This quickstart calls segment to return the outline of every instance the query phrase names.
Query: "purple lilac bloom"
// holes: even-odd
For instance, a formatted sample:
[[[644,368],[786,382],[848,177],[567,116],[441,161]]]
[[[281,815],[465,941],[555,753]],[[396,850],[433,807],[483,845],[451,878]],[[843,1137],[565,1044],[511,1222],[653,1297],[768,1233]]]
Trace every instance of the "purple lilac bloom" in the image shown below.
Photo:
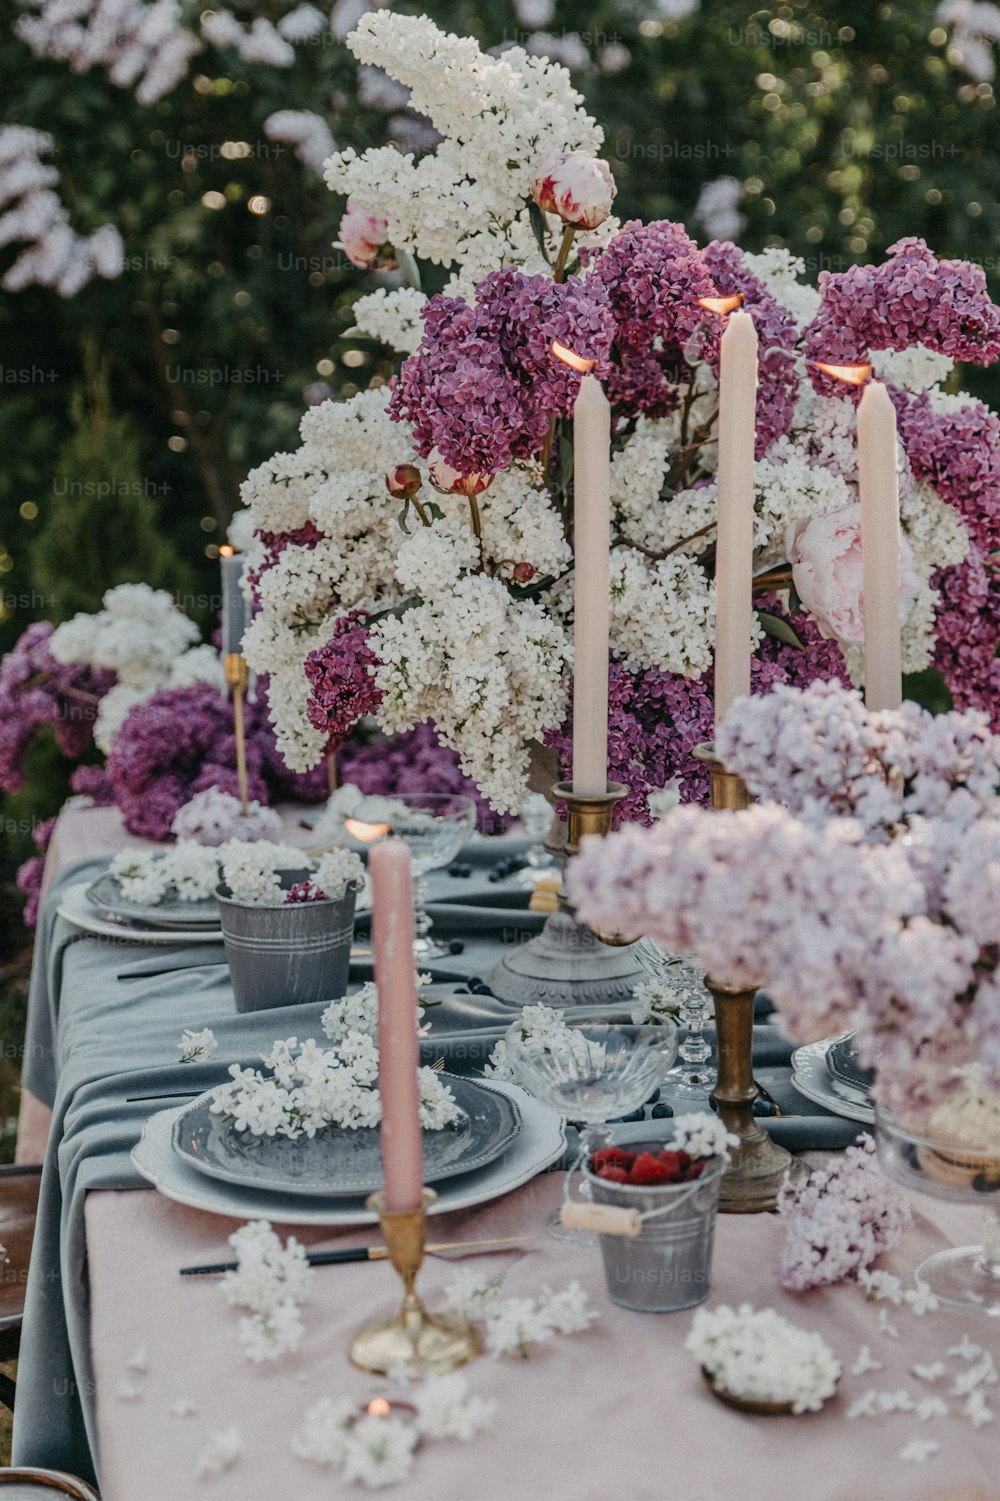
[[[15,878],[16,886],[27,898],[23,914],[25,927],[32,928],[36,927],[46,853],[57,819],[55,815],[37,825],[32,832],[32,839],[39,853],[25,861],[18,867]]]
[[[856,265],[841,273],[820,272],[821,308],[803,336],[806,358],[838,364],[867,362],[872,351],[890,349],[898,351],[921,345],[954,358],[985,365],[1000,357],[1000,309],[989,300],[984,271],[970,262],[937,259],[922,239],[907,236],[888,248],[888,259],[880,266]],[[811,375],[816,388],[826,394],[845,393],[851,388],[815,370]]]
[[[15,793],[24,782],[26,757],[42,725],[51,725],[60,751],[71,760],[80,757],[91,744],[98,703],[115,682],[115,674],[80,664],[61,664],[50,655],[47,645],[55,627],[49,622],[37,622],[29,626],[0,663],[0,789]]]
[[[173,818],[194,794],[212,786],[235,796],[239,793],[231,702],[211,685],[203,683],[161,691],[131,709],[108,756],[107,769],[127,829],[155,840],[169,839]],[[289,774],[275,753],[273,733],[266,720],[266,701],[247,704],[246,741],[249,796],[267,806],[274,795],[309,796],[315,801],[321,796],[322,774],[303,779]]]
[[[749,270],[738,247],[729,242],[714,241],[703,251],[703,259],[721,295],[743,292],[745,310],[752,315],[759,341],[758,358],[759,380],[756,409],[756,457],[761,458],[774,441],[791,430],[799,386],[799,373],[795,354],[798,335],[797,325],[792,314],[778,303],[762,281]]]
[[[89,798],[93,806],[111,806],[115,803],[114,791],[105,768],[91,765],[81,765],[71,773],[70,784],[72,791],[78,795]]]
[[[365,627],[368,617],[365,611],[352,610],[337,620],[329,641],[309,654],[303,667],[311,689],[307,712],[310,723],[329,736],[328,749],[340,745],[361,718],[378,714],[382,695],[374,680],[374,670],[380,663],[369,644],[369,633]]]
[[[404,363],[387,408],[392,419],[412,421],[416,450],[425,458],[436,448],[446,463],[462,474],[496,472],[539,452],[552,416],[569,412],[579,379],[551,354],[551,342],[557,339],[585,358],[595,360],[597,374],[606,374],[614,324],[603,287],[571,277],[564,283],[510,269],[492,274],[477,286],[475,306],[470,307],[460,298],[432,297],[423,312],[424,334],[419,350]]]
[[[320,887],[310,880],[306,879],[291,886],[284,897],[284,904],[297,904],[323,900],[327,900],[327,894]]]
[[[608,381],[608,399],[629,418],[639,412],[652,416],[665,416],[677,406],[676,383],[690,379],[692,361],[702,359],[718,368],[719,319],[698,306],[699,297],[716,295],[716,287],[701,252],[680,225],[665,220],[646,224],[636,220],[627,222],[596,261],[587,283],[602,286],[609,296],[616,326],[615,346],[619,362]]]

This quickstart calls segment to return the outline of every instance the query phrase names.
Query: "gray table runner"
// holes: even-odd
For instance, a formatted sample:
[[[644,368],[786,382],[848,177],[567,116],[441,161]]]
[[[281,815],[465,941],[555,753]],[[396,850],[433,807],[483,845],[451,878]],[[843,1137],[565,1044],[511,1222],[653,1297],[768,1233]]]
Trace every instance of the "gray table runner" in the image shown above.
[[[53,1123],[44,1169],[26,1302],[14,1436],[14,1463],[56,1466],[95,1480],[96,1416],[91,1358],[84,1208],[90,1190],[148,1188],[132,1166],[129,1155],[148,1116],[175,1103],[169,1099],[127,1102],[132,1097],[208,1089],[223,1079],[229,1062],[250,1063],[282,1036],[319,1037],[322,1005],[236,1015],[221,944],[148,946],[82,934],[54,912],[67,885],[98,873],[106,860],[71,864],[52,885],[40,915],[30,992],[23,1084],[53,1109]],[[438,991],[451,992],[465,977],[489,973],[504,940],[522,942],[545,921],[526,910],[527,895],[487,879],[500,853],[523,848],[523,840],[470,847],[463,857],[475,870],[463,881],[438,872],[431,877],[431,911],[445,936],[460,936],[465,949],[433,969]],[[862,1129],[801,1099],[790,1086],[789,1046],[766,1021],[755,1030],[755,1062],[786,1117],[765,1123],[775,1137],[793,1149],[843,1147]],[[423,1047],[426,1062],[441,1056],[452,1071],[477,1073],[512,1014],[489,996],[466,995],[430,1012],[433,1028]],[[178,1064],[178,1042],[183,1029],[211,1026],[221,1045],[214,1061],[195,1065]],[[370,976],[370,959],[352,966],[352,985]],[[656,1121],[655,1129],[666,1134],[670,1121]]]

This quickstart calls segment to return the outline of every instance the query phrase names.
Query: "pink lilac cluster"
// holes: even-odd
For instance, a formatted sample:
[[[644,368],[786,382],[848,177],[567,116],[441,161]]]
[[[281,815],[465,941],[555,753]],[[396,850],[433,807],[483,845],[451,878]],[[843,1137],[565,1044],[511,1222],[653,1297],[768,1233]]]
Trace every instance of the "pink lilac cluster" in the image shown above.
[[[369,634],[366,628],[368,617],[364,611],[353,610],[338,618],[329,641],[309,654],[303,667],[310,686],[310,696],[307,710],[309,722],[329,736],[328,749],[339,747],[362,717],[378,714],[382,696],[374,680],[374,672],[380,662],[369,645]]]
[[[483,833],[501,833],[511,820],[494,812],[471,779],[462,775],[457,754],[439,743],[432,724],[424,723],[408,731],[368,742],[351,740],[337,752],[338,777],[342,784],[353,783],[367,796],[430,792],[455,793],[472,797],[476,801],[478,829]]]
[[[739,249],[730,242],[713,241],[703,252],[703,259],[721,295],[743,293],[745,310],[752,315],[758,338],[758,386],[756,410],[756,454],[760,459],[776,439],[788,433],[792,427],[799,385],[797,350],[798,326],[792,314],[778,303],[762,281],[749,270]]]
[[[985,716],[974,710],[935,715],[906,700],[898,711],[868,712],[858,692],[837,682],[814,682],[804,689],[779,685],[768,698],[746,697],[736,701],[716,733],[716,747],[725,765],[742,776],[755,796],[783,803],[797,818],[814,823],[845,814],[859,822],[869,840],[892,837],[915,817],[944,818],[958,831],[992,811],[1000,780],[1000,736],[992,732]]]
[[[652,668],[632,673],[613,658],[609,665],[608,777],[629,787],[629,795],[615,807],[615,828],[624,823],[650,824],[649,795],[672,783],[677,787],[681,803],[706,803],[709,789],[707,768],[692,755],[695,746],[713,739],[714,719],[713,673],[711,669],[698,680]],[[812,682],[817,676],[848,681],[842,654],[836,642],[824,640],[809,617],[796,615],[789,620],[806,645],[800,650],[769,636],[764,639],[750,665],[753,694],[764,695],[780,684]],[[565,777],[572,774],[572,708],[561,725],[545,735],[545,744],[558,752]],[[758,603],[774,609],[773,599],[764,596]]]
[[[960,360],[986,365],[1000,357],[1000,309],[990,301],[983,269],[966,261],[938,260],[923,240],[907,236],[888,248],[887,260],[878,266],[856,265],[842,273],[820,272],[819,281],[823,303],[802,337],[806,358],[839,364],[866,362],[872,350],[903,350],[919,345]],[[817,370],[812,377],[819,391],[844,393],[848,387]]]
[[[555,339],[594,363],[597,374],[606,374],[614,324],[602,287],[572,277],[564,283],[510,269],[492,274],[477,286],[474,307],[457,298],[432,297],[423,312],[424,334],[419,350],[402,365],[387,409],[392,419],[412,421],[414,445],[424,458],[436,450],[459,474],[491,474],[539,453],[552,416],[568,413],[578,387],[578,377],[554,357],[550,346]]]
[[[881,1169],[872,1136],[863,1133],[856,1144],[837,1156],[833,1166],[814,1168],[804,1184],[785,1182],[778,1199],[778,1212],[785,1224],[786,1239],[779,1257],[780,1282],[789,1290],[796,1291],[837,1283],[868,1267],[880,1255],[897,1247],[913,1220],[907,1195],[890,1181]]]
[[[215,687],[205,683],[160,691],[130,710],[107,759],[107,770],[126,829],[154,840],[168,840],[176,813],[197,793],[211,787],[239,796],[232,705]],[[274,795],[303,794],[300,783],[308,793],[310,785],[288,773],[277,755],[266,712],[266,699],[247,704],[246,735],[249,796],[266,806]],[[317,800],[317,778],[312,777],[312,800]]]
[[[616,363],[607,387],[609,399],[626,417],[641,413],[654,417],[666,415],[678,405],[677,383],[690,377],[690,365],[701,359],[718,368],[719,318],[699,307],[698,298],[716,295],[717,289],[701,252],[680,225],[664,220],[648,224],[628,220],[590,271],[587,283],[605,289],[614,315]]]
[[[935,412],[927,396],[899,403],[900,434],[915,478],[929,482],[943,499],[959,512],[970,536],[970,553],[959,566],[938,571],[930,580],[941,596],[935,622],[936,643],[934,664],[943,673],[958,708],[983,708],[1000,729],[1000,660],[996,654],[1000,634],[1000,578],[991,562],[1000,542],[1000,418],[977,401],[948,412]]]
[[[0,663],[0,791],[16,792],[23,784],[28,754],[43,726],[51,726],[60,752],[75,760],[91,745],[98,704],[115,682],[114,673],[78,664],[61,664],[48,652],[48,643],[55,627],[49,622],[37,622],[29,626]]]
[[[46,853],[58,817],[54,816],[36,826],[32,832],[32,840],[39,854],[28,858],[18,867],[15,878],[17,887],[27,898],[23,913],[23,921],[28,928],[36,927]]]
[[[986,1072],[988,1085],[1000,1087],[1000,822],[995,813],[1000,776],[1000,740],[977,712],[931,716],[912,703],[895,712],[867,713],[856,695],[834,684],[813,684],[805,693],[779,686],[768,699],[737,701],[716,737],[723,758],[759,796],[781,798],[735,814],[679,809],[651,831],[628,829],[581,853],[568,874],[569,891],[584,919],[655,938],[674,952],[697,957],[722,984],[767,986],[789,1036],[799,1042],[854,1029],[861,1063],[878,1068],[876,1094],[896,1115],[916,1123],[931,1104],[960,1085],[957,1071],[976,1061]]]

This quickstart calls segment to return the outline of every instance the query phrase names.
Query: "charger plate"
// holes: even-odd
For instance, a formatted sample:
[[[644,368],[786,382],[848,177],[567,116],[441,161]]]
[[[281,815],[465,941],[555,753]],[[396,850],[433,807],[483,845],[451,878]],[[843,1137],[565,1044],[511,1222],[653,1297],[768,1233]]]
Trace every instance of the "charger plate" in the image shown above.
[[[309,1197],[357,1198],[383,1187],[379,1128],[350,1129],[330,1126],[310,1137],[258,1136],[239,1130],[210,1109],[214,1091],[208,1091],[185,1107],[173,1125],[173,1148],[188,1165],[212,1178],[265,1191]],[[521,1131],[521,1111],[510,1097],[474,1079],[441,1073],[438,1077],[449,1087],[460,1113],[455,1122],[443,1129],[423,1132],[424,1182],[430,1184],[482,1168],[504,1153]]]
[[[363,1199],[337,1200],[271,1193],[209,1178],[183,1161],[173,1150],[172,1137],[175,1120],[187,1105],[154,1114],[143,1126],[142,1136],[130,1155],[137,1172],[167,1198],[190,1207],[237,1219],[267,1218],[278,1224],[303,1225],[361,1226],[377,1223],[377,1216],[365,1207]],[[566,1150],[561,1119],[513,1084],[497,1083],[490,1086],[509,1097],[520,1110],[523,1128],[505,1153],[487,1167],[441,1183],[436,1201],[429,1212],[434,1215],[470,1208],[508,1194],[556,1163]]]

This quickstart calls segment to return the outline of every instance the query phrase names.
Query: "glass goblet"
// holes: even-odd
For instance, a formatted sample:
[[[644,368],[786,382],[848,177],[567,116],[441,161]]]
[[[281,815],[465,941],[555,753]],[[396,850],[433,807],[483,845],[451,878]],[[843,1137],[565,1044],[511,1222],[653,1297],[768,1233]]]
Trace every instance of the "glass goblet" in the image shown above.
[[[876,1139],[879,1156],[887,1173],[904,1186],[941,1199],[980,1205],[984,1211],[983,1245],[949,1249],[930,1256],[916,1270],[917,1285],[923,1285],[945,1305],[1000,1318],[1000,1137],[976,1147],[907,1129],[882,1107],[876,1106]]]
[[[538,1100],[565,1118],[581,1122],[581,1144],[588,1155],[610,1142],[613,1134],[607,1122],[637,1110],[663,1081],[677,1053],[677,1028],[673,1022],[640,1026],[628,1020],[601,1020],[597,1018],[559,1022],[543,1033],[528,1028],[523,1019],[514,1023],[505,1034],[507,1059],[516,1081]],[[557,1213],[546,1225],[553,1238],[596,1244],[595,1236],[563,1227]]]
[[[450,864],[474,831],[476,823],[476,805],[470,797],[445,793],[393,794],[387,804],[386,821],[389,825],[389,837],[402,839],[410,849],[414,879],[414,917],[415,927],[414,956],[419,963],[446,957],[450,950],[431,935],[432,920],[426,910],[427,892],[425,877],[428,872]]]
[[[551,829],[554,815],[553,807],[541,793],[533,793],[527,799],[521,811],[520,817],[526,834],[534,841],[523,854],[528,865],[514,876],[513,883],[522,887],[533,888],[543,872],[554,873],[557,869],[556,862],[546,849],[543,841]]]

